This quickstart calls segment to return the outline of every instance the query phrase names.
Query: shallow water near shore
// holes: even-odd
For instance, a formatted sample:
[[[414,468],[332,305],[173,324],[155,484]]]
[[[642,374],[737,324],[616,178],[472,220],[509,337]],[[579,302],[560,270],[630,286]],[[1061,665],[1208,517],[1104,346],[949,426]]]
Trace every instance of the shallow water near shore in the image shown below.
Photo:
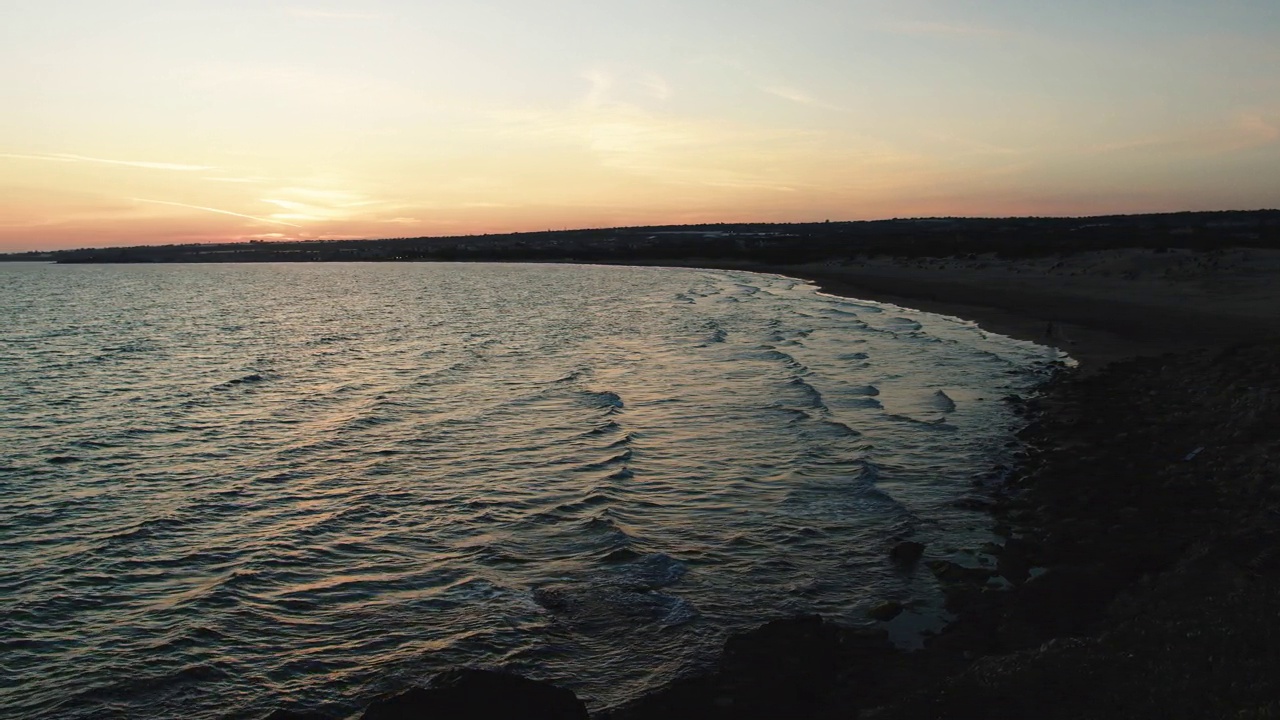
[[[368,264],[69,266],[0,264],[0,522],[0,714],[9,717],[255,717],[280,706],[348,713],[373,697],[455,664],[498,666],[562,683],[598,708],[623,701],[706,660],[728,633],[780,615],[815,611],[844,622],[862,622],[867,608],[887,598],[907,600],[930,593],[932,579],[896,570],[885,556],[895,538],[913,537],[935,548],[964,545],[982,521],[956,505],[975,478],[1008,461],[1016,418],[1002,398],[1032,389],[1060,356],[1048,348],[985,333],[970,323],[881,304],[824,296],[799,280],[744,272],[550,265]]]

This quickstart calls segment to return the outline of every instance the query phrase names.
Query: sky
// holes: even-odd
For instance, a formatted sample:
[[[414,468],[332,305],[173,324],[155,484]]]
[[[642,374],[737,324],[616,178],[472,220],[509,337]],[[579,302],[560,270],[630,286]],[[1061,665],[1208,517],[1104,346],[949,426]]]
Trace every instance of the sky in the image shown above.
[[[1280,207],[1280,2],[1273,0],[451,0],[0,0],[0,251],[148,244],[318,238],[403,237],[648,224],[841,220],[931,216],[1075,215]]]

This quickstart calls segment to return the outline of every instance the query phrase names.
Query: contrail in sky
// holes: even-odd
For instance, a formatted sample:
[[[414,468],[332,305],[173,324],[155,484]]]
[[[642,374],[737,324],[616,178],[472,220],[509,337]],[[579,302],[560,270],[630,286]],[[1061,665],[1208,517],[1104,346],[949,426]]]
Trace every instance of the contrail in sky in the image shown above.
[[[186,208],[227,215],[273,224],[281,225],[298,228],[302,226],[282,221],[254,216],[210,207],[198,206],[175,202],[140,198],[129,198],[132,200],[140,202],[173,206]]]

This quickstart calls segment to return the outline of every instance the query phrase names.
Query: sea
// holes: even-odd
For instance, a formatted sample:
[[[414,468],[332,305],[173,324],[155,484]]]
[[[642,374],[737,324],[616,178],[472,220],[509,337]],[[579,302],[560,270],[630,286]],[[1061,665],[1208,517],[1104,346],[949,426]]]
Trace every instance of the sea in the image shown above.
[[[867,609],[891,599],[910,608],[889,626],[897,641],[909,644],[945,617],[929,570],[895,567],[888,550],[904,538],[927,543],[926,558],[970,561],[989,524],[972,500],[1016,459],[1019,419],[1010,400],[1030,392],[1067,359],[1053,349],[987,332],[970,322],[875,302],[829,296],[801,279],[736,271],[571,265],[402,263],[100,265],[0,264],[0,716],[8,718],[259,718],[277,707],[348,716],[372,699],[456,666],[502,668],[569,687],[595,709],[613,706],[706,665],[729,634],[777,617],[816,612],[843,624],[868,624]]]

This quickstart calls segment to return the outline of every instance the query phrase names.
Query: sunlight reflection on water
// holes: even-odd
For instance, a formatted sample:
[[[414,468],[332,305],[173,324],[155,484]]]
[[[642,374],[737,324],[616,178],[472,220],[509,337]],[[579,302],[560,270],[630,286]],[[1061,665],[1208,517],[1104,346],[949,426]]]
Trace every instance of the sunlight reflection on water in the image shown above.
[[[252,717],[282,704],[340,712],[452,664],[491,664],[566,683],[597,707],[622,700],[705,659],[727,632],[781,613],[818,612],[853,623],[878,599],[920,597],[931,581],[894,571],[884,554],[894,536],[960,542],[976,526],[972,515],[951,506],[973,476],[1005,460],[1015,419],[1000,398],[1031,388],[1052,356],[1047,348],[984,334],[968,323],[886,306],[823,296],[793,279],[736,272],[569,266],[336,264],[332,265],[0,266],[1,339],[0,570],[1,709],[6,716]]]

